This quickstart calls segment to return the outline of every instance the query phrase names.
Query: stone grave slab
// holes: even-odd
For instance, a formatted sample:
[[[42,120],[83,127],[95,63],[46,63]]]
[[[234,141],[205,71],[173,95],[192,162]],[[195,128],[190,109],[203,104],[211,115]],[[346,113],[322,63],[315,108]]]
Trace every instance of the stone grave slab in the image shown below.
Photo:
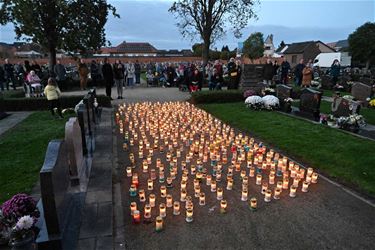
[[[301,91],[299,110],[301,115],[312,118],[315,120],[319,120],[320,112],[320,106],[322,94],[321,92],[314,90],[310,88],[307,88]]]
[[[276,88],[276,95],[279,99],[280,105],[281,110],[286,112],[290,112],[291,111],[291,107],[285,101],[285,99],[290,98],[291,98],[292,92],[292,88],[288,86],[283,84],[279,84]]]
[[[351,91],[351,95],[357,100],[363,102],[365,102],[367,98],[368,98],[371,96],[372,92],[372,87],[367,85],[360,82],[355,82],[352,87]]]
[[[343,116],[346,117],[356,113],[359,114],[361,103],[356,101],[351,100],[340,97],[336,98],[334,98],[331,109],[332,115],[336,116],[334,117],[339,117]]]

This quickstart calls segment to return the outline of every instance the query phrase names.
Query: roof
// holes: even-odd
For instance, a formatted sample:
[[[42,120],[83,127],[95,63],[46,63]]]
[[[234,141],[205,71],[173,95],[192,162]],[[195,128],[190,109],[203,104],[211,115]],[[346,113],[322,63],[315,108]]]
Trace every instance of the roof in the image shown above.
[[[271,34],[272,35],[268,35],[264,42],[264,44],[273,44],[273,35]]]
[[[276,49],[275,53],[281,53],[285,52],[285,51],[289,46],[289,44],[285,44],[285,45],[280,47]]]
[[[304,52],[307,48],[313,44],[316,44],[316,42],[312,41],[306,41],[308,42],[304,42],[294,43],[290,44],[287,49],[284,53],[285,54],[299,54]]]
[[[123,53],[156,53],[159,51],[149,43],[132,42],[128,42],[124,41],[116,47],[116,52]]]

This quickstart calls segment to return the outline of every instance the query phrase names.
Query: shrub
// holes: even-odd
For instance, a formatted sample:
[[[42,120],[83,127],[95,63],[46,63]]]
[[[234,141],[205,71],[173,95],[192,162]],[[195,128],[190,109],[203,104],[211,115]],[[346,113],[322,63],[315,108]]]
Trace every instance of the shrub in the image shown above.
[[[220,103],[239,102],[243,102],[244,100],[243,94],[242,91],[238,90],[229,90],[225,91],[203,91],[192,93],[192,96],[190,100],[192,104],[213,103]]]
[[[44,110],[48,110],[48,106],[47,99],[45,98],[4,98],[0,100],[0,105],[3,105],[5,111],[27,111]],[[83,96],[63,96],[59,98],[62,109],[67,108],[73,108],[82,100]],[[109,97],[102,95],[97,95],[97,99],[99,106],[106,107],[111,107],[111,102]]]

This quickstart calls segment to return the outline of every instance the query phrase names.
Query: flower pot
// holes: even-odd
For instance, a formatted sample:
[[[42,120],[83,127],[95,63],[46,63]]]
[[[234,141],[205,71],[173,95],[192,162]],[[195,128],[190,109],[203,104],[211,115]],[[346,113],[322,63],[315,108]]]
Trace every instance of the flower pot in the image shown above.
[[[36,249],[36,245],[34,239],[34,235],[32,232],[28,234],[23,238],[21,239],[11,239],[9,243],[9,246],[13,247],[10,249],[15,250],[34,250]]]

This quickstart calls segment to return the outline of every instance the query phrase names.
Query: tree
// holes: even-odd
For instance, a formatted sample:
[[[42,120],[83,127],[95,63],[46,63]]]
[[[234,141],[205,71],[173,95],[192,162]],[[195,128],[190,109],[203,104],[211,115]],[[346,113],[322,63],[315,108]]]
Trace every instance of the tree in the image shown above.
[[[284,40],[282,40],[279,45],[278,48],[279,49],[285,47],[286,44],[285,44]]]
[[[355,59],[366,63],[366,71],[369,67],[371,62],[375,62],[375,23],[368,22],[363,25],[357,28],[353,33],[349,35],[348,39],[349,45],[349,51]]]
[[[231,51],[230,50],[228,46],[228,45],[224,46],[223,46],[221,50],[222,52],[226,51],[227,52]]]
[[[259,0],[180,0],[174,2],[169,10],[179,20],[177,25],[181,33],[184,37],[191,37],[193,40],[198,35],[204,44],[203,51],[203,61],[205,65],[209,58],[209,54],[210,46],[225,34],[227,29],[231,28],[236,38],[242,37],[241,30],[248,25],[249,20],[256,17],[254,10],[254,6]]]
[[[264,43],[263,34],[260,32],[254,32],[256,33],[252,33],[249,37],[244,43],[243,53],[248,56],[251,60],[252,61],[255,59],[262,57],[264,52]]]
[[[18,40],[22,39],[27,41],[31,41],[41,45],[49,52],[49,66],[51,70],[56,63],[56,49],[62,49],[71,52],[79,52],[84,53],[91,50],[97,50],[106,43],[104,28],[110,10],[114,16],[119,17],[116,12],[116,9],[105,0],[92,0],[88,1],[84,0],[73,1],[67,0],[41,0],[35,1],[13,0],[1,0],[0,20],[0,24],[4,25],[9,22],[13,23],[15,27],[16,39]]]
[[[192,50],[195,56],[202,56],[203,46],[203,44],[201,43],[196,43],[192,46]]]

